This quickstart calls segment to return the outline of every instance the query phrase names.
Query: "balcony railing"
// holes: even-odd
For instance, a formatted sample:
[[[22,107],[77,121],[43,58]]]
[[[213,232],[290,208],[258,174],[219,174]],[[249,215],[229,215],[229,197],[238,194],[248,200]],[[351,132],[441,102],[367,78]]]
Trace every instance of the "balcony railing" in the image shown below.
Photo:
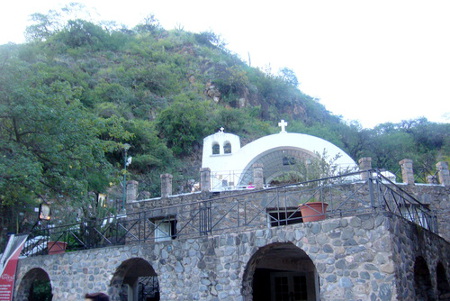
[[[22,253],[26,256],[47,254],[47,242],[51,240],[66,241],[68,250],[90,249],[136,242],[158,242],[177,239],[196,238],[203,236],[277,226],[304,222],[304,218],[298,209],[300,205],[314,200],[327,203],[328,207],[326,218],[334,218],[379,212],[390,212],[433,232],[437,233],[437,222],[433,211],[410,194],[400,185],[396,185],[376,169],[342,175],[260,190],[249,190],[223,193],[195,194],[197,200],[170,206],[153,206],[148,200],[150,208],[134,213],[114,216],[104,219],[91,219],[64,226],[38,228],[33,231]],[[362,181],[360,176],[365,173],[369,180]]]

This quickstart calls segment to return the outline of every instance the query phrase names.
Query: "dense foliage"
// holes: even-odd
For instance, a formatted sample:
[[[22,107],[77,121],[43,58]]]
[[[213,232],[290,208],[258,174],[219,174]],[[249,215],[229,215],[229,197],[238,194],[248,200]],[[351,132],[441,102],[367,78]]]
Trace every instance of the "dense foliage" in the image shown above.
[[[226,49],[219,37],[209,32],[197,34],[178,30],[165,31],[152,16],[133,29],[110,25],[106,26],[79,19],[62,22],[54,11],[47,15],[33,14],[34,24],[27,29],[28,43],[21,45],[0,45],[0,193],[2,228],[15,232],[26,231],[34,221],[26,217],[41,200],[70,207],[80,216],[98,215],[100,208],[92,194],[104,193],[112,186],[119,187],[123,174],[140,182],[140,189],[159,196],[159,174],[173,173],[178,191],[182,191],[191,179],[198,181],[202,139],[222,126],[229,132],[240,135],[245,142],[278,131],[276,124],[281,119],[289,120],[289,131],[306,133],[326,139],[347,151],[356,160],[364,156],[372,157],[374,166],[397,171],[400,159],[410,158],[427,174],[434,174],[436,162],[450,159],[450,125],[429,122],[425,119],[406,121],[399,124],[382,124],[373,129],[362,129],[358,123],[345,124],[339,116],[332,115],[316,100],[300,91],[295,73],[286,68],[275,74],[250,67]],[[134,158],[126,171],[123,165],[124,143],[132,145],[127,153]]]

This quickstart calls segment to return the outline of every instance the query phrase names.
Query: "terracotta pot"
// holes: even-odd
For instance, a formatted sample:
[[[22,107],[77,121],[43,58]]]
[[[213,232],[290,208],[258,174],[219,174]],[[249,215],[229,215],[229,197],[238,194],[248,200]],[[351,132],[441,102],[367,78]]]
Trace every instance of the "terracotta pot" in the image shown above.
[[[299,206],[301,213],[303,222],[307,222],[323,220],[326,218],[326,210],[328,206],[328,204],[327,203],[319,202],[309,202]]]
[[[49,241],[47,244],[48,253],[49,255],[56,254],[60,254],[65,253],[66,247],[67,247],[67,243],[66,242],[56,241]]]

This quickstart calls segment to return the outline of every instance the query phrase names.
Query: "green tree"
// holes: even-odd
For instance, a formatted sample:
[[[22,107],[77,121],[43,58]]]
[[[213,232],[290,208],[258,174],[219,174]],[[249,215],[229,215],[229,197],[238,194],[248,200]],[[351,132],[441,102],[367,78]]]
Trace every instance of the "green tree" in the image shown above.
[[[102,192],[112,179],[113,173],[112,165],[105,159],[105,152],[112,148],[98,138],[103,124],[93,115],[85,110],[79,101],[80,89],[71,86],[69,82],[56,79],[43,68],[42,64],[30,65],[11,56],[2,61],[0,76],[0,195],[1,207],[4,212],[13,211],[27,211],[35,205],[38,198],[55,203],[66,204],[70,200],[71,204],[86,202],[88,191]],[[10,229],[14,226],[5,218],[2,225]]]
[[[292,69],[288,68],[285,67],[280,70],[280,77],[285,81],[295,87],[297,87],[299,86],[299,82],[295,73]]]
[[[161,112],[157,120],[157,129],[159,132],[159,136],[164,139],[175,154],[181,156],[190,154],[194,149],[199,147],[204,137],[211,132],[209,119],[211,115],[209,113],[209,103],[207,102],[193,100],[186,96],[180,96],[171,106]]]

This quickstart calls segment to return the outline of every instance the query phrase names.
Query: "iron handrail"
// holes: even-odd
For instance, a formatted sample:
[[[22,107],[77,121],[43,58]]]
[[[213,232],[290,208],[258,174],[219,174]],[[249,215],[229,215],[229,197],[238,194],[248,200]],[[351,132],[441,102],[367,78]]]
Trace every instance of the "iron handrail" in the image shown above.
[[[437,233],[437,221],[433,211],[400,186],[383,176],[380,171],[374,169],[319,179],[260,190],[250,190],[217,194],[212,194],[207,198],[174,205],[160,206],[121,216],[114,216],[103,219],[91,219],[71,224],[48,228],[35,228],[22,253],[27,256],[45,254],[46,250],[42,247],[52,236],[67,242],[69,250],[75,250],[95,248],[128,243],[147,241],[160,241],[176,239],[193,238],[214,234],[260,228],[299,222],[304,218],[299,211],[299,205],[314,200],[328,203],[327,217],[331,218],[383,211],[390,212]],[[365,173],[369,175],[364,182],[360,176]],[[202,198],[203,194],[196,194],[196,198]]]

